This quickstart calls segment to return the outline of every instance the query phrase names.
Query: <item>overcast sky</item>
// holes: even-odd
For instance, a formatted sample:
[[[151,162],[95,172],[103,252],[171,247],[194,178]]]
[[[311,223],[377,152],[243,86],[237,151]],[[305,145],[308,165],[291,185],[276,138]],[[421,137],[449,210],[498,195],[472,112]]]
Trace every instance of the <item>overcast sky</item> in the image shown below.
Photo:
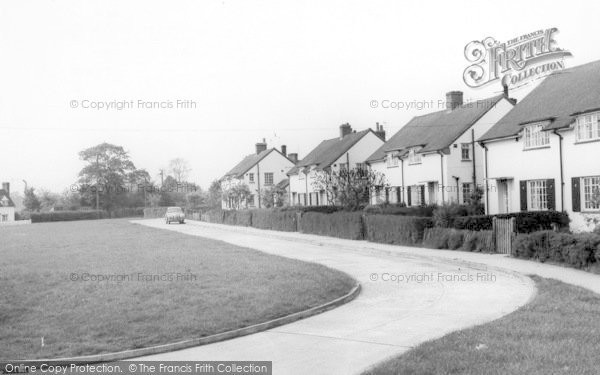
[[[513,1],[413,1],[409,4],[399,1],[192,1],[1,1],[0,6],[0,180],[12,182],[12,190],[22,191],[24,179],[34,186],[61,192],[74,182],[81,167],[78,151],[105,141],[125,147],[138,168],[146,168],[157,181],[159,169],[177,156],[188,160],[192,168],[190,179],[205,187],[254,150],[254,143],[265,137],[270,147],[285,144],[302,158],[323,139],[337,136],[340,123],[349,122],[357,131],[383,122],[389,137],[414,116],[430,111],[371,108],[371,100],[412,101],[443,100],[447,91],[464,90],[466,100],[496,95],[502,88],[498,84],[478,89],[468,89],[461,76],[468,63],[463,54],[465,44],[491,36],[503,42],[535,30],[558,27],[557,45],[574,53],[565,63],[569,67],[600,59],[600,1]],[[114,101],[133,101],[133,108],[101,110],[81,106]],[[138,108],[139,102],[172,102],[173,108]],[[194,101],[197,108],[177,108],[177,100]],[[520,99],[532,86],[512,92]]]

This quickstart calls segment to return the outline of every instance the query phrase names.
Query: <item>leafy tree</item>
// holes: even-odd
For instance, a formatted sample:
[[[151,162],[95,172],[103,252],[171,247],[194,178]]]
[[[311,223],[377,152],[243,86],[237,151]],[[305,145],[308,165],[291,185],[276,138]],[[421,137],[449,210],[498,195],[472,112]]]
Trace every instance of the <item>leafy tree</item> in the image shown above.
[[[261,205],[265,208],[280,207],[284,206],[286,200],[287,194],[286,190],[277,186],[278,185],[273,185],[273,186],[263,189],[261,193]]]
[[[186,180],[191,169],[188,162],[182,158],[175,158],[170,161],[168,171],[173,175],[177,182],[181,183]]]
[[[40,196],[41,209],[44,210],[50,210],[58,206],[61,197],[57,194],[47,190],[42,190]]]
[[[249,187],[245,184],[240,183],[233,186],[223,192],[223,199],[229,202],[234,209],[247,208],[247,202],[251,195]]]
[[[329,205],[339,204],[349,210],[356,210],[368,204],[369,202],[370,192],[377,188],[382,188],[386,186],[385,177],[382,173],[362,168],[356,168],[352,169],[343,169],[339,171],[326,170],[317,174],[315,179],[312,184],[316,191],[325,191]]]
[[[41,207],[41,203],[35,192],[35,190],[33,187],[27,188],[29,187],[25,187],[24,194],[24,198],[23,203],[26,209],[30,211],[39,211]]]
[[[220,208],[223,197],[223,194],[221,184],[219,180],[214,180],[211,184],[208,191],[207,201],[207,205],[212,208]]]
[[[139,182],[145,179],[149,179],[149,175],[144,170],[137,170],[134,164],[130,159],[129,154],[120,146],[107,143],[103,143],[81,151],[79,154],[80,159],[87,163],[79,173],[79,182],[84,185],[83,194],[85,199],[91,202],[95,202],[96,207],[108,210],[123,204],[122,198],[124,194],[130,191],[126,185],[130,186]]]

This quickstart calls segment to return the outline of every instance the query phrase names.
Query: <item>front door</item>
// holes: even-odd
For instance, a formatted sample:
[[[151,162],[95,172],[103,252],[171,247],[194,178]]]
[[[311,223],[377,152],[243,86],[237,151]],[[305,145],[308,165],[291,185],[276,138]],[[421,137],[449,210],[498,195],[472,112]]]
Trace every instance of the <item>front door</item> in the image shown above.
[[[499,213],[510,213],[510,195],[508,185],[508,180],[498,180],[497,187],[498,185],[498,194],[499,202],[498,200],[499,209]]]

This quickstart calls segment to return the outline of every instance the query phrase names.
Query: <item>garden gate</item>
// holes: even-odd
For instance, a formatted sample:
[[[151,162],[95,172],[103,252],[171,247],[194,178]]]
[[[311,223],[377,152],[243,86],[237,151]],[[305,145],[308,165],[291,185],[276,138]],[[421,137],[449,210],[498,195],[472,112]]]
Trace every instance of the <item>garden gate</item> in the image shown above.
[[[493,217],[493,234],[495,245],[496,252],[504,254],[512,255],[513,249],[513,243],[515,236],[515,218],[501,218]]]

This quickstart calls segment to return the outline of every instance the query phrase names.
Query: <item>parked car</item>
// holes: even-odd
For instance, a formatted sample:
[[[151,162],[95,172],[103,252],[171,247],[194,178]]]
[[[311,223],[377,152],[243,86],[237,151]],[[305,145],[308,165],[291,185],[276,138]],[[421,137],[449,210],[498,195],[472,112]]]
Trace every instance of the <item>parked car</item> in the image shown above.
[[[170,224],[172,222],[179,222],[180,224],[184,224],[185,220],[185,214],[181,207],[168,207],[165,216],[165,222],[166,224]]]

